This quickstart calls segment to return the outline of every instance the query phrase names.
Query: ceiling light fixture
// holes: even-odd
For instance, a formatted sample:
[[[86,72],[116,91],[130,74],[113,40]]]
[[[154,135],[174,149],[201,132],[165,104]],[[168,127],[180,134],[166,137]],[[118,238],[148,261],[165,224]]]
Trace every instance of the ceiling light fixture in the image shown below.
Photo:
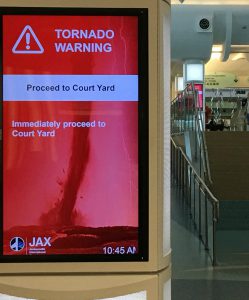
[[[222,52],[223,48],[223,46],[221,45],[213,45],[212,50],[212,52]]]
[[[216,60],[214,59],[220,60],[221,58],[222,53],[223,49],[223,45],[213,45],[212,50],[211,56],[211,60]]]

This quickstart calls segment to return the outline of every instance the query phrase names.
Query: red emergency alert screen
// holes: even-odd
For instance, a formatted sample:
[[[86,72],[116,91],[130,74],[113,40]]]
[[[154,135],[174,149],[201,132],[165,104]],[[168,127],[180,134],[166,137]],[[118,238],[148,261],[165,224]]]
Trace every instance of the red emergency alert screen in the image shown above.
[[[147,13],[146,9],[19,9],[2,9],[2,155],[3,159],[2,174],[2,206],[1,261],[133,261],[148,260],[148,126]]]

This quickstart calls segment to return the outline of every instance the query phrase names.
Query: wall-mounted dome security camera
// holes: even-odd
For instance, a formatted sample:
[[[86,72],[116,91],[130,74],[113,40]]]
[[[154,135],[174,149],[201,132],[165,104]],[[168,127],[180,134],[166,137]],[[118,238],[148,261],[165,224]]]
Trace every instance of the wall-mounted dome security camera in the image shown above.
[[[179,2],[183,3],[185,0],[179,0]]]
[[[199,25],[202,30],[208,30],[210,27],[210,20],[207,18],[203,18],[199,21]]]
[[[196,19],[196,31],[202,33],[209,33],[213,31],[213,16],[211,15],[209,16],[198,16]]]

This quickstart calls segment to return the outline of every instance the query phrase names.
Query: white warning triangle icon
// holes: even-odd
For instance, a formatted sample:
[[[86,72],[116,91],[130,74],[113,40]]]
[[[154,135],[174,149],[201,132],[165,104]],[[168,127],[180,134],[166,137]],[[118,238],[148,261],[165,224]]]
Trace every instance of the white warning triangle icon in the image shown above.
[[[28,26],[25,26],[22,32],[18,38],[12,49],[12,52],[16,54],[42,54],[44,51],[44,49],[36,35],[31,27],[32,26],[26,25]]]

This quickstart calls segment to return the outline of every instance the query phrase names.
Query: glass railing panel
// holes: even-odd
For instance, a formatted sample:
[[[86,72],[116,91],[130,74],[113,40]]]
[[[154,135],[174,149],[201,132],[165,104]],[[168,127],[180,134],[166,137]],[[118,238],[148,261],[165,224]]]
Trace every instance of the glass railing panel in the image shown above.
[[[207,218],[208,224],[207,222],[208,236],[208,248],[210,256],[213,262],[214,260],[214,238],[213,215],[213,206],[208,197],[207,198]]]
[[[200,189],[200,195],[201,199],[200,206],[201,210],[200,211],[200,233],[202,241],[205,247],[206,237],[206,227],[207,223],[206,216],[206,208],[205,193],[203,189]]]
[[[214,265],[215,262],[215,255],[216,247],[214,243],[216,232],[213,221],[218,215],[217,209],[218,201],[211,193],[203,180],[202,180],[182,149],[176,146],[176,145],[172,138],[172,149],[173,153],[172,158],[172,178],[177,188],[177,193],[179,193],[179,197],[177,197],[186,217],[190,216],[195,226],[196,231],[200,238],[205,248],[208,252]]]

